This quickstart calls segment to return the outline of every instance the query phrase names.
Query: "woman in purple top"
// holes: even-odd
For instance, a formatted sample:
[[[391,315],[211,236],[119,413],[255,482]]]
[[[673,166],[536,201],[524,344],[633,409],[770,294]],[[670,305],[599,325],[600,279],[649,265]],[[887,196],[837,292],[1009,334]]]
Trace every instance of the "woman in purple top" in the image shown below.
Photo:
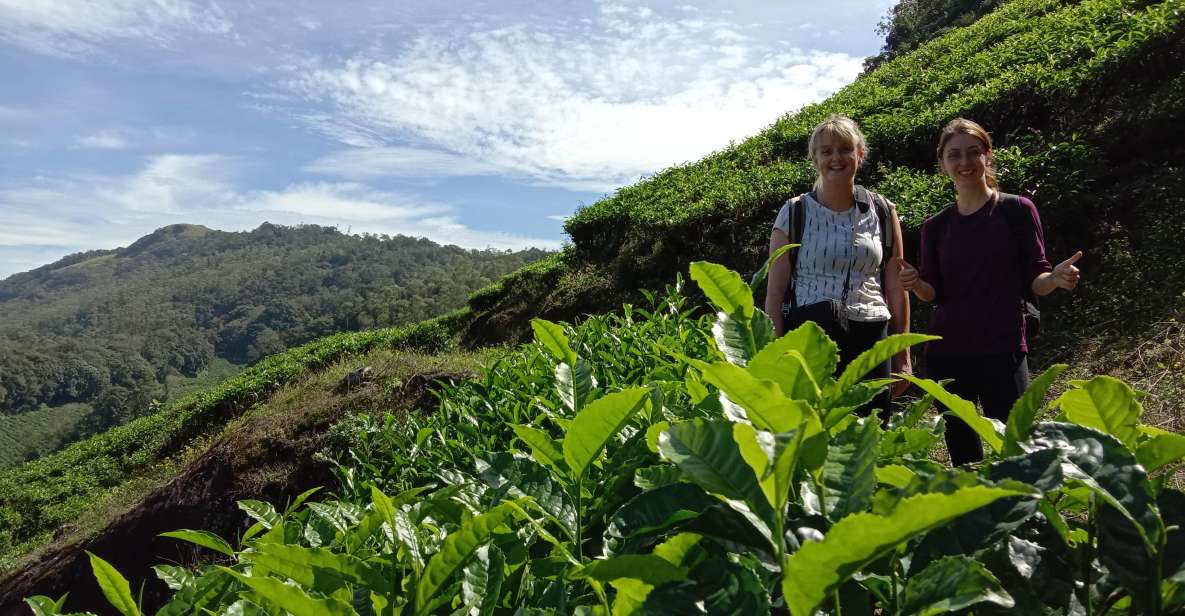
[[[922,226],[920,269],[902,262],[900,278],[903,286],[923,301],[937,303],[929,331],[943,338],[928,344],[926,351],[927,374],[932,380],[953,379],[947,389],[961,397],[981,405],[986,416],[1005,422],[1012,405],[1028,387],[1027,344],[1023,310],[1026,287],[1038,295],[1047,295],[1057,288],[1072,289],[1078,284],[1079,270],[1074,264],[1082,255],[1081,250],[1053,268],[1045,256],[1043,233],[1037,209],[1029,198],[999,192],[992,163],[992,145],[990,135],[977,123],[959,117],[944,126],[937,149],[939,168],[954,181],[958,201],[926,221]],[[961,420],[949,417],[945,436],[953,465],[982,460],[980,438]]]

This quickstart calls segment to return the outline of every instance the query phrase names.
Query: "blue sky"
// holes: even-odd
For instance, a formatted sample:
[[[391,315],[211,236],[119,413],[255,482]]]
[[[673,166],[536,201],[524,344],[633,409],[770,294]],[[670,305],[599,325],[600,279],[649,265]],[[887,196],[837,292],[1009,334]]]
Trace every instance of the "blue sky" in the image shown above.
[[[827,96],[857,76],[863,58],[879,50],[875,26],[893,0],[674,2],[440,2],[257,0],[0,0],[0,279],[81,250],[121,247],[163,225],[185,222],[227,230],[252,229],[261,223],[334,225],[345,231],[414,235],[473,248],[559,247],[565,239],[561,221],[579,207],[671,165],[692,161],[765,128],[781,115]]]

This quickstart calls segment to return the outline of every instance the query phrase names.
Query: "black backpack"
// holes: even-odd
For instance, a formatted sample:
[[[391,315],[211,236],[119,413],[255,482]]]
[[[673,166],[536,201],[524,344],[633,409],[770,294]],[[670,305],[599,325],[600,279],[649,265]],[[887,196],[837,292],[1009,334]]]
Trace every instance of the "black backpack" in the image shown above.
[[[1022,235],[1024,223],[1027,212],[1017,195],[999,192],[999,206],[1013,238],[1019,242]],[[1021,310],[1024,318],[1027,338],[1035,338],[1039,334],[1041,314],[1037,297],[1029,284],[1023,286]],[[939,241],[944,237],[945,229],[953,210],[957,208],[957,204],[950,204],[933,216],[930,222],[932,235]],[[1018,253],[1021,259],[1025,259],[1023,248],[1018,246]]]
[[[895,239],[890,224],[891,219],[890,206],[884,197],[861,186],[857,185],[855,189],[857,205],[861,208],[862,213],[867,211],[866,204],[871,202],[877,211],[882,250],[882,258],[879,266],[883,282],[883,272],[888,259],[892,254]],[[800,206],[804,195],[799,195],[787,201],[790,211],[790,220],[788,237],[790,244],[800,243],[805,225],[805,208]],[[783,315],[788,316],[795,299],[795,289],[796,265],[798,250],[794,250],[789,257],[790,268],[789,279],[783,300]],[[814,198],[814,192],[810,195]]]

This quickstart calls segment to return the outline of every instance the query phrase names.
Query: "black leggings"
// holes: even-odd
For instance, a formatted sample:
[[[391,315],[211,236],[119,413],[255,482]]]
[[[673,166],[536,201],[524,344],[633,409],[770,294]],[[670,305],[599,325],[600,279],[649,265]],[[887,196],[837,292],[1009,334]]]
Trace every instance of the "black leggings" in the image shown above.
[[[940,356],[928,355],[926,359],[927,376],[933,380],[954,379],[945,386],[947,390],[973,403],[979,403],[985,416],[1006,422],[1012,406],[1028,387],[1030,381],[1026,354],[1021,352],[967,356]],[[952,415],[947,415],[945,437],[953,466],[983,460],[982,444],[977,434],[963,421]]]

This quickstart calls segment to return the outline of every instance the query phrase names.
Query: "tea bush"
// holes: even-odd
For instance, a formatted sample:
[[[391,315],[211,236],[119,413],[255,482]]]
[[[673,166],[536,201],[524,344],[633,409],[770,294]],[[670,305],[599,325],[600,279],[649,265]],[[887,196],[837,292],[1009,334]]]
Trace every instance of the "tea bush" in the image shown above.
[[[972,608],[977,613],[1169,613],[1185,606],[1185,493],[1166,486],[1163,477],[1185,461],[1185,437],[1140,424],[1140,393],[1109,376],[1077,381],[1047,405],[1044,398],[1066,366],[1055,365],[1038,377],[1001,425],[933,381],[904,375],[926,394],[885,423],[854,413],[893,379],[862,380],[874,365],[931,336],[891,335],[838,372],[836,346],[811,322],[775,340],[769,318],[753,306],[753,289],[727,268],[700,261],[690,272],[717,314],[695,317],[672,288],[647,310],[628,309],[618,317],[599,317],[573,329],[536,319],[536,340],[507,355],[482,379],[443,390],[439,416],[366,423],[342,468],[343,484],[336,498],[278,510],[254,500],[240,505],[256,523],[232,543],[201,531],[181,530],[168,535],[222,553],[225,564],[189,569],[161,564],[156,573],[177,592],[160,614],[198,612],[343,614],[564,613],[594,614],[845,613],[935,614]],[[975,430],[989,447],[984,463],[952,469],[929,459],[928,451],[942,436],[946,419],[926,411],[935,398]],[[126,615],[139,613],[127,580],[93,554],[94,574],[114,607]],[[63,604],[39,596],[28,601],[42,613],[58,613]]]

